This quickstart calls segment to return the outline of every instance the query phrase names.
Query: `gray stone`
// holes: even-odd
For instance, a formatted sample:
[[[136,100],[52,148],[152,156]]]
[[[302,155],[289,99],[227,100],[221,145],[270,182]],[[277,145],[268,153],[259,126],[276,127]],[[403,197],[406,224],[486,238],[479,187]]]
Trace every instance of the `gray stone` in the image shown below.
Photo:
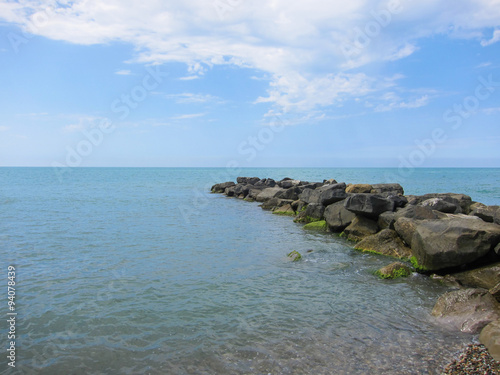
[[[255,200],[259,202],[263,202],[270,199],[275,197],[276,195],[284,190],[278,187],[275,187],[271,188],[267,188],[263,190],[256,196]]]
[[[257,187],[272,187],[276,186],[276,181],[270,178],[266,178],[268,179],[262,179],[255,183],[254,186]]]
[[[400,184],[396,183],[391,183],[387,184],[374,184],[372,185],[372,189],[370,193],[375,194],[387,193],[391,193],[395,195],[404,195],[404,190],[402,186]]]
[[[230,182],[226,182],[213,185],[211,189],[211,192],[216,193],[224,193],[226,188],[230,187],[235,185],[235,183],[231,181]]]
[[[285,188],[276,195],[276,197],[283,199],[287,199],[298,200],[301,189],[296,186],[292,186],[294,187]]]
[[[378,220],[378,224],[381,229],[394,229],[396,214],[395,212],[391,212],[387,211],[379,215]]]
[[[412,245],[412,239],[419,221],[409,218],[403,217],[398,219],[397,219],[394,225],[395,230],[397,233],[411,249]]]
[[[453,277],[463,285],[470,287],[489,289],[494,288],[500,281],[500,262],[463,272],[452,274]]]
[[[487,222],[493,223],[495,221],[495,217],[499,211],[500,210],[500,206],[485,206],[483,207],[477,207],[473,209],[472,210],[470,214],[478,217]]]
[[[372,185],[368,184],[350,184],[352,185],[348,185],[346,189],[346,193],[354,193],[352,194],[359,193],[371,193],[372,189],[373,189]]]
[[[472,200],[470,196],[462,194],[450,193],[432,193],[430,194],[426,194],[422,196],[417,197],[418,203],[422,202],[428,199],[435,198],[439,198],[453,204],[457,204],[461,208],[461,212],[455,212],[460,213],[468,214],[470,211],[470,207],[472,204]]]
[[[392,200],[385,198],[372,194],[353,194],[347,198],[343,206],[348,210],[356,214],[366,216],[366,217],[375,219],[382,213],[388,211],[394,211],[394,203]]]
[[[345,228],[344,232],[347,236],[349,240],[355,241],[359,241],[366,237],[374,234],[378,232],[378,226],[375,221],[365,217],[356,215],[349,226]]]
[[[366,237],[355,246],[356,249],[364,251],[375,252],[379,254],[403,259],[410,258],[412,254],[410,248],[406,247],[401,239],[394,230],[385,229],[375,234],[367,237]]]
[[[403,263],[399,262],[394,262],[376,271],[376,275],[384,279],[393,279],[401,277],[406,277],[412,274],[412,269]]]
[[[344,207],[344,201],[340,201],[327,206],[324,212],[324,217],[328,227],[330,231],[335,232],[341,232],[348,226],[349,226],[356,215]]]
[[[485,289],[463,289],[455,291],[449,292],[439,297],[432,311],[432,315],[438,318],[441,322],[449,324],[454,328],[469,333],[475,333],[479,331],[489,323],[500,318],[500,305]]]
[[[324,216],[325,208],[324,206],[320,204],[316,204],[312,203],[307,206],[305,211],[304,212],[306,217],[315,220],[322,220]],[[310,221],[312,220],[307,220]]]
[[[463,215],[449,215],[449,218],[438,220],[424,220],[419,222],[417,226],[411,242],[411,248],[420,266],[425,269],[430,270],[436,270],[463,265],[469,263],[486,255],[500,240],[500,226],[494,224],[486,223],[481,220],[476,220],[472,217]]]
[[[483,328],[479,336],[479,341],[487,348],[489,353],[495,361],[500,361],[500,320],[497,320],[490,323]]]
[[[419,206],[431,208],[429,209],[439,211],[441,212],[446,213],[457,213],[461,212],[461,209],[458,201],[457,200],[456,204],[446,201],[441,198],[431,198],[426,200],[419,204]]]
[[[294,201],[276,198],[272,198],[263,202],[260,206],[262,209],[269,210],[274,210],[285,205],[290,204]]]
[[[322,204],[322,205],[326,206],[345,199],[348,195],[344,192],[346,187],[345,183],[337,183],[339,184],[325,185],[318,188],[314,189],[305,188],[299,196],[299,198],[309,204],[312,203]]]
[[[434,219],[438,219],[443,216],[434,211],[430,207],[417,206],[409,204],[403,208],[396,211],[395,218],[397,220],[402,217],[417,220]]]

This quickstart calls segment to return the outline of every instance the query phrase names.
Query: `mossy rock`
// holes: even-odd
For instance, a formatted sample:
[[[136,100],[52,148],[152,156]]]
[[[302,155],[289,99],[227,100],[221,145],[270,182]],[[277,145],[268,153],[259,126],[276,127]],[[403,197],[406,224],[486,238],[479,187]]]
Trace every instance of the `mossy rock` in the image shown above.
[[[307,230],[313,230],[326,231],[327,227],[326,221],[322,220],[321,221],[317,221],[311,222],[305,225],[304,226],[303,228]]]
[[[295,216],[295,212],[287,211],[274,211],[271,213],[275,215],[286,216]]]
[[[400,262],[395,262],[376,271],[374,274],[383,279],[395,279],[401,277],[407,277],[411,275],[412,269],[406,265]]]
[[[410,261],[412,265],[416,270],[418,272],[423,273],[427,273],[431,272],[431,270],[419,264],[417,258],[414,256],[413,255],[410,259]]]
[[[298,251],[294,250],[287,255],[293,262],[301,260],[302,256],[301,255]]]

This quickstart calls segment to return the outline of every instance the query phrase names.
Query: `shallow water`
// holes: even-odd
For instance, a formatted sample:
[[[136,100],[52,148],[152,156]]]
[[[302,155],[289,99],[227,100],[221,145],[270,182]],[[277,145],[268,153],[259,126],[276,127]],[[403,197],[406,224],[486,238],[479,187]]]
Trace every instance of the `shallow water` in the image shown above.
[[[306,374],[437,374],[471,336],[441,329],[429,314],[437,297],[448,289],[417,274],[407,279],[392,281],[379,280],[371,273],[391,261],[386,258],[354,251],[348,243],[333,235],[305,231],[289,218],[276,216],[259,208],[257,204],[206,193],[205,187],[224,179],[213,180],[228,173],[222,169],[75,169],[60,182],[50,168],[1,168],[0,173],[0,250],[2,271],[11,263],[17,267],[17,371],[10,371],[1,363],[0,373],[37,374]],[[472,199],[498,205],[499,170],[434,170],[428,170],[404,184],[406,192],[416,194],[441,191],[465,192],[464,176],[473,173],[477,182]],[[287,176],[313,180],[335,177],[346,182],[386,182],[377,178],[388,172],[383,170],[266,169],[242,171],[244,175],[280,178]],[[303,261],[292,263],[285,256],[291,249],[303,253]],[[439,190],[431,185],[439,180]]]

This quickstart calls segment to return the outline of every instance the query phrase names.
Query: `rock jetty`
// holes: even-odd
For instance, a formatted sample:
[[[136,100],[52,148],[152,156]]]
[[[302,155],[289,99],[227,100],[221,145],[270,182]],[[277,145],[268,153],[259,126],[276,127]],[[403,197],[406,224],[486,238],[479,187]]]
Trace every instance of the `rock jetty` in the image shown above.
[[[500,206],[489,206],[473,201],[470,196],[454,193],[437,193],[418,196],[405,194],[402,186],[397,183],[373,184],[348,184],[331,179],[320,182],[311,182],[287,178],[277,181],[270,178],[238,177],[236,182],[223,182],[211,187],[212,192],[253,202],[260,202],[263,209],[269,210],[276,214],[292,216],[297,223],[317,223],[314,228],[338,234],[354,244],[354,249],[398,258],[397,269],[405,271],[393,272],[393,265],[376,273],[382,277],[391,278],[395,275],[405,276],[412,271],[427,275],[456,289],[440,297],[432,312],[436,319],[465,332],[480,333],[480,340],[487,348],[496,362],[500,360]]]

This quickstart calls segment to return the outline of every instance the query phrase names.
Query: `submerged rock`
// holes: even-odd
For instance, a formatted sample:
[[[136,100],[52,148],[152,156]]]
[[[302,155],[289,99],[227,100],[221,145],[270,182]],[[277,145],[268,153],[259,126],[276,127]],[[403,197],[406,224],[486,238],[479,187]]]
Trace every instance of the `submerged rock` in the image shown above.
[[[291,252],[286,256],[292,260],[290,261],[297,261],[301,260],[302,257],[300,253],[299,252],[294,250],[294,251]]]
[[[376,275],[383,279],[393,279],[401,277],[409,277],[412,273],[412,269],[403,263],[399,262],[394,262],[382,268],[375,272]]]
[[[446,293],[439,297],[432,311],[432,315],[438,318],[444,322],[467,333],[476,333],[489,323],[500,318],[500,304],[484,289],[463,289]]]

